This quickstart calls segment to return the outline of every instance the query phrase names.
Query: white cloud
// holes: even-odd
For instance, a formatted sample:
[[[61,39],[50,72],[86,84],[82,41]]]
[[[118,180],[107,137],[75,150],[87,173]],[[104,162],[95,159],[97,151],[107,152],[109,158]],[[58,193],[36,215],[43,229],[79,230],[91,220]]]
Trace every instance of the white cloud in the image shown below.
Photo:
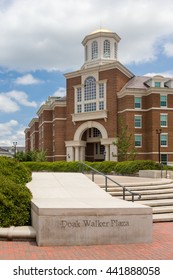
[[[169,57],[173,57],[173,43],[166,43],[164,46],[164,53]]]
[[[0,96],[0,112],[9,113],[13,113],[19,110],[20,108],[17,103],[9,98],[5,93],[1,93]]]
[[[9,113],[13,113],[20,110],[20,106],[18,105],[21,105],[29,107],[37,107],[37,103],[34,101],[28,101],[28,95],[24,92],[20,91],[16,91],[15,90],[5,93],[0,93],[0,112]]]
[[[23,85],[29,85],[38,84],[42,83],[42,81],[33,77],[33,75],[29,74],[25,75],[21,77],[18,77],[15,82],[16,84]]]
[[[15,120],[11,120],[8,122],[4,123],[0,123],[0,137],[7,136],[11,135],[13,128],[17,126],[18,124],[19,123]]]
[[[173,0],[167,0],[163,1],[139,0],[109,0],[105,1],[95,0],[68,0],[64,1],[60,0],[44,0],[40,1],[30,0],[12,0],[3,10],[3,1],[0,10],[1,23],[0,28],[1,39],[0,44],[0,65],[10,68],[26,70],[43,69],[55,69],[64,70],[78,68],[83,65],[83,48],[80,43],[84,36],[96,29],[98,29],[101,23],[102,27],[108,28],[118,33],[122,39],[119,50],[119,58],[122,63],[137,63],[149,61],[156,59],[158,49],[159,40],[170,38],[173,34],[171,26],[173,26],[173,19],[172,15],[173,9]]]
[[[66,94],[66,88],[62,87],[59,87],[58,90],[53,93],[53,96],[62,97],[64,97]]]
[[[173,71],[168,71],[170,72],[166,71],[168,72],[152,72],[144,74],[144,76],[152,77],[158,75],[169,78],[172,78],[173,76]]]
[[[16,91],[14,90],[12,91],[11,91],[6,94],[7,96],[8,97],[15,100],[18,103],[25,106],[30,107],[37,107],[37,103],[34,101],[30,102],[29,100],[28,102],[28,95],[24,92],[20,91]]]
[[[15,120],[10,120],[9,122],[1,123],[0,124],[0,146],[13,146],[13,143],[14,141],[17,142],[17,146],[24,146],[24,141],[25,137],[24,132],[24,127],[21,125]]]

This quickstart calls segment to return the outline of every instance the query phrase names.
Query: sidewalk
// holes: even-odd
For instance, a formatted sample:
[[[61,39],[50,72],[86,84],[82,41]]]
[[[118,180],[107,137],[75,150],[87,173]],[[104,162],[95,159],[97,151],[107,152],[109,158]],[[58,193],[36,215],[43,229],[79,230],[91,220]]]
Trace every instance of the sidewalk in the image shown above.
[[[173,222],[167,223],[157,223],[153,224],[153,239],[152,243],[146,244],[125,244],[111,245],[89,246],[67,246],[45,247],[38,247],[34,241],[0,241],[0,260],[173,260]]]

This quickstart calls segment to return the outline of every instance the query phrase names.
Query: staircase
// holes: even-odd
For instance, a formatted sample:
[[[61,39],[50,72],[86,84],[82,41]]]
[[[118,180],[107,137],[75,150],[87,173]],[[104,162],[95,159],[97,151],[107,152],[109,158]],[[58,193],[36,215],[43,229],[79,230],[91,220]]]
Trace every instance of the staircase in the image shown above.
[[[149,184],[149,183],[144,184],[138,183],[126,183],[125,185],[128,189],[137,193],[141,194],[141,199],[135,201],[138,203],[152,207],[153,211],[153,222],[172,221],[173,221],[173,181],[166,179],[168,180],[158,181],[153,184],[153,182]],[[120,187],[114,186],[108,182],[108,186],[107,189],[108,193],[117,198],[122,199],[123,199],[122,194],[122,190]],[[131,200],[131,195],[128,193],[126,193],[126,200],[129,201]],[[101,188],[105,189],[105,187],[103,183],[99,184]]]

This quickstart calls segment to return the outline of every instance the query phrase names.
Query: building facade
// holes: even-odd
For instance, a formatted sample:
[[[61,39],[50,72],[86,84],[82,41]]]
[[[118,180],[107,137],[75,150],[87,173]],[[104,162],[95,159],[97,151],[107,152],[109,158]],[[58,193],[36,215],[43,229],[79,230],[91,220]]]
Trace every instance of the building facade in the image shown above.
[[[48,160],[53,161],[61,160],[74,161],[82,160],[93,161],[97,161],[108,160],[117,161],[117,151],[116,147],[113,143],[117,138],[120,131],[119,121],[121,117],[128,128],[128,132],[133,134],[133,142],[139,159],[146,159],[161,160],[169,163],[173,162],[173,128],[172,123],[173,115],[173,79],[167,78],[161,76],[149,77],[137,77],[123,65],[118,60],[118,45],[120,38],[116,33],[104,29],[100,29],[86,36],[83,41],[85,61],[80,70],[65,74],[66,80],[66,97],[63,98],[51,97],[41,107],[37,113],[38,117],[31,120],[29,127],[25,130],[26,140],[26,150],[42,150],[46,151]]]

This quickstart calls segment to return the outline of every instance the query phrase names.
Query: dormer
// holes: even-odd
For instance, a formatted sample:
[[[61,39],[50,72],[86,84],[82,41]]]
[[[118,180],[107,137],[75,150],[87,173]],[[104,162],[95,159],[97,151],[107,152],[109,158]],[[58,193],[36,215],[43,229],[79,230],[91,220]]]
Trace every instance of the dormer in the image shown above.
[[[152,77],[152,78],[145,82],[145,84],[146,84],[150,87],[160,88],[164,88],[165,86],[165,78],[163,76],[159,75],[156,75]]]
[[[83,69],[100,65],[111,63],[117,61],[117,56],[118,44],[120,40],[120,37],[115,33],[107,29],[99,29],[86,36],[82,42],[82,43],[84,47],[85,57],[85,62],[81,69]]]
[[[173,79],[169,79],[169,80],[165,82],[165,86],[169,88],[173,88]]]

